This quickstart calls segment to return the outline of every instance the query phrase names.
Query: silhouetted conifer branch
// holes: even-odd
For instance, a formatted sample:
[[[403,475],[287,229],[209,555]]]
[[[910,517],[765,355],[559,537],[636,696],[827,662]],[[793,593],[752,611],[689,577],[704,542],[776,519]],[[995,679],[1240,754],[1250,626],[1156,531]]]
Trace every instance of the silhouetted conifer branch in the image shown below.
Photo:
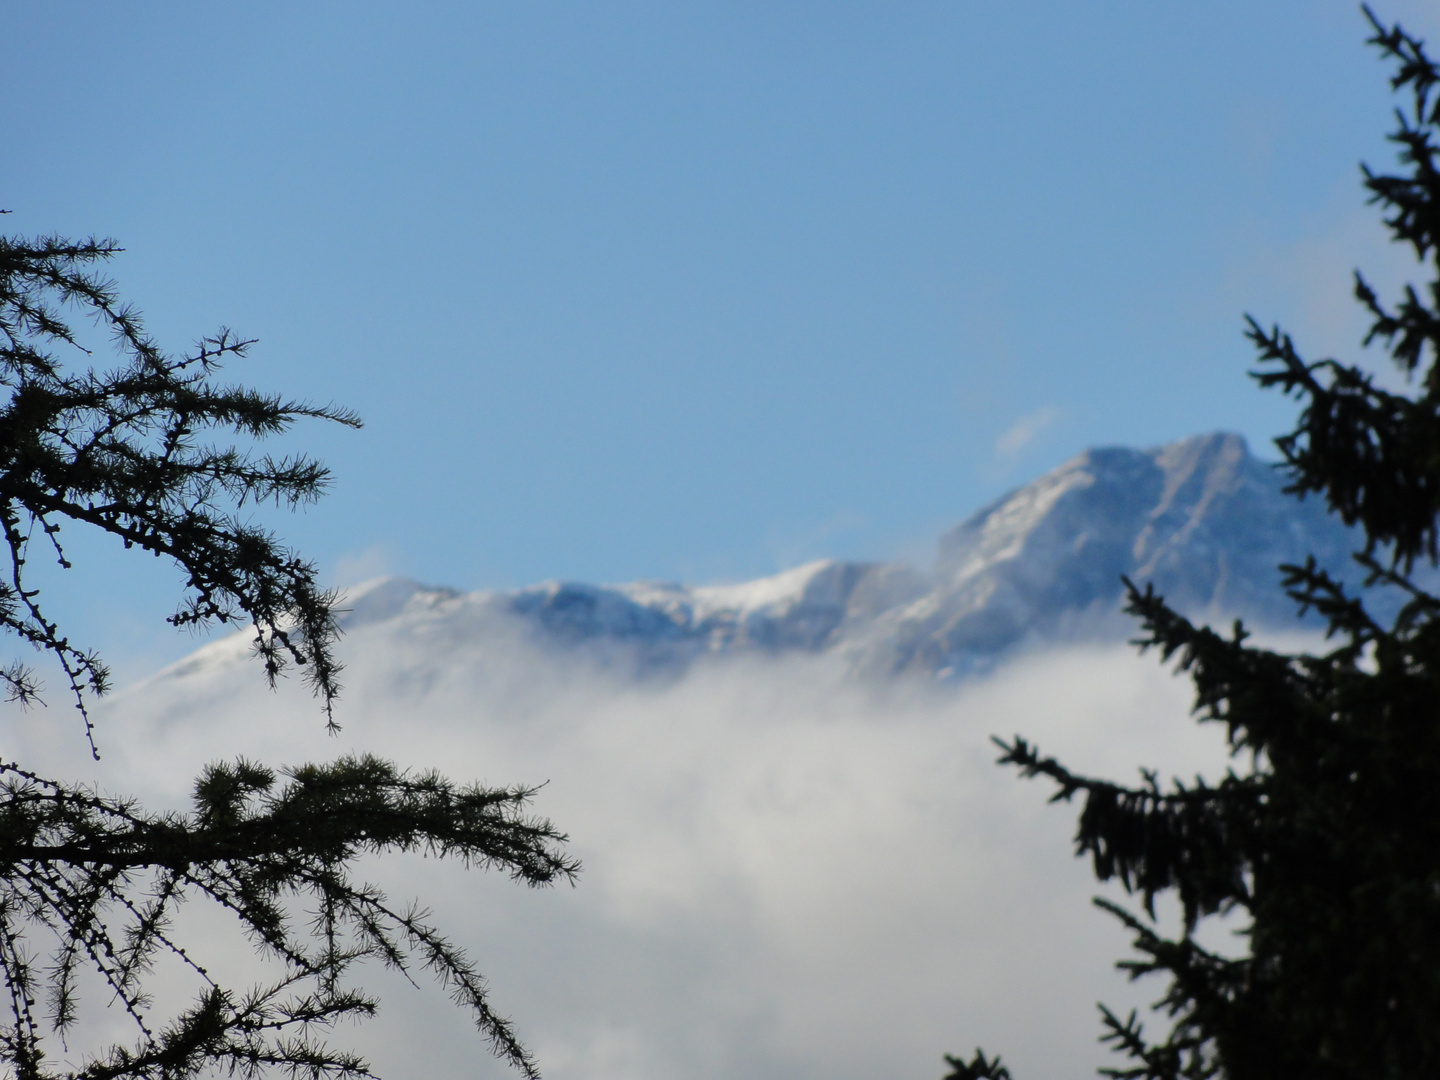
[[[323,1040],[339,1021],[373,1015],[376,1000],[350,983],[358,964],[374,960],[407,974],[426,969],[468,1013],[497,1054],[530,1078],[539,1074],[507,1020],[493,1009],[480,971],[416,906],[398,907],[352,872],[362,855],[421,851],[537,886],[573,878],[578,865],[561,850],[565,836],[524,810],[534,790],[458,786],[434,773],[410,774],[363,755],[279,771],[244,760],[208,766],[197,781],[190,813],[151,814],[132,801],[42,777],[16,763],[0,761],[0,1018],[0,1063],[18,1080],[178,1079],[223,1072],[241,1076],[369,1077],[364,1060]],[[330,481],[327,469],[307,457],[273,457],[226,444],[229,437],[264,439],[306,418],[360,425],[348,410],[293,401],[215,380],[222,363],[243,357],[252,343],[224,329],[178,357],[160,350],[111,283],[89,269],[119,251],[111,241],[0,237],[0,445],[0,528],[8,558],[0,567],[0,628],[50,656],[60,669],[98,758],[87,704],[109,686],[100,658],[72,642],[51,616],[26,567],[38,553],[70,569],[61,526],[88,525],[179,567],[184,593],[170,621],[178,627],[243,622],[271,684],[292,664],[302,667],[334,730],[333,702],[339,690],[334,595],[318,587],[316,569],[242,514],[263,502],[290,508],[318,499]],[[205,966],[175,928],[178,908],[196,900],[216,905],[282,974],[266,986],[231,986]],[[134,1041],[103,1050],[74,1069],[51,1063],[46,1047],[76,1032],[86,980],[130,1020]],[[151,993],[156,964],[166,957],[196,985],[194,1004],[173,1017],[157,1016]],[[65,315],[76,307],[108,332],[118,363],[102,372]],[[0,685],[21,705],[38,700],[40,680],[18,659],[0,670]]]

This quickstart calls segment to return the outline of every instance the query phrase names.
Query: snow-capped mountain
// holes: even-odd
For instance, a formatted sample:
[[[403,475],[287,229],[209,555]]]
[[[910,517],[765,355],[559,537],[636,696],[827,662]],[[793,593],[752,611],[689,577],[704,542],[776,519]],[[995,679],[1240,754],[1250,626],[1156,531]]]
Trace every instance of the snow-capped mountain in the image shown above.
[[[349,591],[339,734],[328,734],[318,705],[294,681],[268,692],[242,632],[213,643],[95,709],[104,761],[91,761],[79,732],[49,723],[12,723],[2,730],[8,755],[166,806],[183,806],[203,763],[238,756],[275,765],[366,752],[464,780],[541,785],[534,808],[568,831],[585,871],[578,888],[536,892],[416,856],[367,862],[365,873],[398,900],[418,895],[483,967],[496,998],[554,1080],[806,1080],[937,1075],[940,1052],[980,1041],[1004,1048],[1018,1075],[1057,1076],[1099,1064],[1091,1001],[1144,1008],[1154,987],[1131,985],[1112,963],[1127,939],[1093,912],[1091,868],[1072,853],[1073,809],[1048,806],[1048,793],[995,766],[991,734],[1019,732],[1090,775],[1124,776],[1141,763],[1171,775],[1220,777],[1230,760],[1222,728],[1189,722],[1190,684],[1120,643],[1134,628],[1119,612],[1121,573],[1153,582],[1189,613],[1293,624],[1274,566],[1310,553],[1341,567],[1354,541],[1316,505],[1283,497],[1280,477],[1232,436],[1214,435],[1151,450],[1095,449],[987,506],[942,537],[933,568],[825,560],[752,582],[726,585],[548,583],[514,591],[457,592],[389,578]],[[427,1078],[507,1077],[432,986],[412,993],[396,978],[379,1017],[352,1034],[386,1076],[424,1063]],[[244,961],[222,934],[197,944],[215,969]],[[854,679],[853,670],[918,677]],[[1080,642],[1021,655],[1030,644]]]
[[[1152,584],[1184,612],[1207,619],[1238,617],[1266,626],[1294,624],[1294,604],[1279,590],[1277,565],[1315,555],[1328,567],[1344,568],[1356,539],[1316,501],[1286,496],[1280,472],[1251,456],[1239,435],[1211,434],[1148,450],[1096,448],[993,502],[941,537],[936,565],[927,572],[902,564],[823,560],[741,584],[697,586],[649,581],[607,586],[553,581],[511,592],[461,593],[388,578],[351,590],[346,621],[351,628],[395,619],[469,637],[517,631],[541,642],[652,670],[674,669],[707,654],[834,652],[861,670],[955,676],[992,663],[1033,644],[1122,637],[1135,629],[1120,613],[1121,575]]]

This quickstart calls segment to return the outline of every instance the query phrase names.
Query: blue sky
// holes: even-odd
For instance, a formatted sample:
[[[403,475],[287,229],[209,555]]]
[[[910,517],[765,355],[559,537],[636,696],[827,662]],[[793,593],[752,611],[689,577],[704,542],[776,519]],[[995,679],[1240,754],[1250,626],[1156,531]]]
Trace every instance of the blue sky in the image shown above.
[[[1250,388],[1241,314],[1281,320],[1311,352],[1352,355],[1361,327],[1346,298],[1353,265],[1392,281],[1403,270],[1362,201],[1357,162],[1388,166],[1389,93],[1357,7],[1347,2],[1012,2],[731,3],[13,4],[1,10],[0,200],[10,232],[113,235],[129,249],[111,269],[162,340],[179,348],[223,323],[260,340],[235,379],[359,410],[365,431],[302,429],[286,446],[311,448],[335,468],[335,490],[318,508],[274,523],[337,582],[383,571],[466,588],[514,586],[545,578],[718,580],[758,576],[819,556],[924,558],[933,535],[991,498],[1094,443],[1152,444],[1223,427],[1263,450],[1294,410]],[[179,582],[92,544],[64,602],[92,643],[134,664],[186,650],[158,625]],[[1423,36],[1440,22],[1428,4],[1381,5]]]

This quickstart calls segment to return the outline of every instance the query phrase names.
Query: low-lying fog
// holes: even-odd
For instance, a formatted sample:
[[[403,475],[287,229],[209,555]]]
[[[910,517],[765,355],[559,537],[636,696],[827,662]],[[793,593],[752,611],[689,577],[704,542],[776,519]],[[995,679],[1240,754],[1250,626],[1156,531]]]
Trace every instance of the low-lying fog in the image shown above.
[[[211,661],[119,693],[96,712],[103,763],[88,765],[74,714],[59,701],[27,714],[8,707],[2,751],[26,764],[140,795],[151,805],[181,806],[202,763],[241,754],[274,765],[367,751],[467,780],[544,785],[533,808],[565,829],[585,867],[576,886],[532,891],[498,876],[412,857],[377,860],[364,869],[397,900],[420,897],[488,975],[496,1009],[510,1016],[550,1080],[929,1080],[943,1074],[942,1053],[1001,1052],[1019,1080],[1088,1076],[1108,1055],[1096,1042],[1098,998],[1120,1007],[1159,996],[1159,983],[1131,988],[1111,968],[1128,946],[1124,930],[1088,902],[1099,889],[1070,848],[1077,806],[1049,805],[1050,786],[997,767],[990,735],[1023,733],[1074,768],[1132,781],[1140,763],[1183,775],[1224,770],[1223,732],[1188,720],[1190,684],[1127,647],[1075,648],[1027,657],[965,686],[863,685],[820,659],[713,663],[668,683],[634,684],[575,660],[496,640],[461,663],[426,641],[362,629],[347,638],[341,736],[327,737],[319,709],[296,682],[268,693],[257,664],[236,662],[229,642],[210,646]],[[439,987],[376,972],[370,982],[385,995],[379,1019],[334,1035],[365,1050],[382,1076],[510,1076]],[[195,910],[196,949],[221,966],[245,947],[223,932],[224,915]]]

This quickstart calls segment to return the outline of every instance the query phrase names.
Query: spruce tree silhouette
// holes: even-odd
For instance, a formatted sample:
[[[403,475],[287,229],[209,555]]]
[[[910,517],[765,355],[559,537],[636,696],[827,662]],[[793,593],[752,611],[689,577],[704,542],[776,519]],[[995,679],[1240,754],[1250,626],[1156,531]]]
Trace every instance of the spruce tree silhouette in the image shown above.
[[[370,756],[276,770],[244,760],[208,766],[196,781],[190,813],[150,813],[128,799],[43,777],[15,762],[0,760],[0,968],[6,984],[0,1024],[0,1063],[17,1078],[188,1078],[203,1073],[371,1076],[363,1059],[324,1040],[336,1021],[373,1015],[377,1001],[349,980],[365,959],[401,970],[428,969],[470,1015],[495,1052],[531,1078],[539,1073],[507,1021],[492,1010],[478,969],[412,905],[398,905],[351,875],[358,856],[387,851],[424,851],[540,885],[572,877],[577,868],[552,825],[523,812],[532,790],[458,786],[432,773],[414,775]],[[58,664],[96,756],[88,703],[107,690],[107,669],[48,616],[28,561],[47,556],[70,568],[60,527],[89,526],[179,566],[184,596],[170,621],[177,626],[238,623],[253,626],[255,651],[271,684],[290,665],[302,668],[333,729],[337,683],[335,597],[317,587],[315,568],[240,515],[263,501],[293,507],[318,498],[327,484],[327,469],[306,457],[275,458],[208,441],[218,433],[260,440],[307,418],[359,426],[349,411],[291,401],[215,381],[220,363],[243,355],[250,343],[224,330],[182,356],[164,353],[94,266],[119,250],[110,241],[0,237],[0,380],[10,396],[0,409],[0,518],[10,562],[0,579],[0,626]],[[217,904],[279,973],[264,986],[226,986],[178,932],[172,916],[188,898]],[[131,1036],[68,1068],[52,1064],[50,1053],[80,1023],[81,992],[99,995],[130,1019]],[[188,972],[198,991],[191,1005],[171,1017],[155,1015],[152,965],[166,955]],[[65,309],[77,310],[109,334],[117,364],[104,372],[92,367]],[[0,672],[10,700],[32,704],[41,692],[36,673],[16,660]]]
[[[1303,1077],[1307,1080],[1412,1079],[1440,1077],[1440,599],[1416,584],[1416,562],[1436,564],[1440,481],[1440,182],[1435,139],[1440,133],[1440,71],[1416,38],[1380,22],[1367,6],[1373,44],[1396,66],[1391,89],[1408,97],[1390,139],[1399,146],[1400,175],[1364,174],[1364,183],[1394,239],[1409,246],[1431,278],[1422,290],[1407,285],[1395,306],[1386,306],[1357,272],[1354,293],[1373,321],[1364,343],[1381,342],[1409,381],[1409,392],[1391,393],[1355,365],[1305,361],[1288,335],[1249,320],[1248,335],[1259,351],[1258,384],[1293,395],[1304,404],[1294,431],[1277,440],[1294,494],[1323,496],[1334,513],[1364,531],[1365,547],[1356,556],[1370,588],[1397,590],[1404,603],[1384,625],[1339,580],[1314,562],[1280,567],[1281,583],[1302,610],[1320,613],[1336,646],[1321,655],[1279,653],[1252,647],[1238,622],[1228,635],[1189,623],[1152,591],[1127,581],[1128,607],[1144,628],[1138,644],[1191,674],[1199,720],[1224,724],[1236,764],[1222,781],[1162,784],[1151,771],[1136,788],[1076,775],[1020,737],[1000,744],[1003,761],[1058,785],[1052,802],[1084,796],[1075,843],[1102,881],[1114,879],[1141,900],[1141,914],[1096,899],[1133,932],[1136,955],[1118,965],[1132,976],[1167,975],[1169,985],[1157,1005],[1170,1029],[1153,1042],[1134,1011],[1123,1019],[1102,1006],[1103,1038],[1131,1061],[1102,1075],[1148,1080]],[[1201,946],[1194,933],[1203,920],[1233,912],[1246,924],[1243,955],[1220,955]],[[1008,1080],[1008,1069],[978,1051],[970,1062],[949,1057],[949,1080]],[[1156,929],[1154,900],[1163,893],[1179,898],[1184,931],[1169,939]]]

